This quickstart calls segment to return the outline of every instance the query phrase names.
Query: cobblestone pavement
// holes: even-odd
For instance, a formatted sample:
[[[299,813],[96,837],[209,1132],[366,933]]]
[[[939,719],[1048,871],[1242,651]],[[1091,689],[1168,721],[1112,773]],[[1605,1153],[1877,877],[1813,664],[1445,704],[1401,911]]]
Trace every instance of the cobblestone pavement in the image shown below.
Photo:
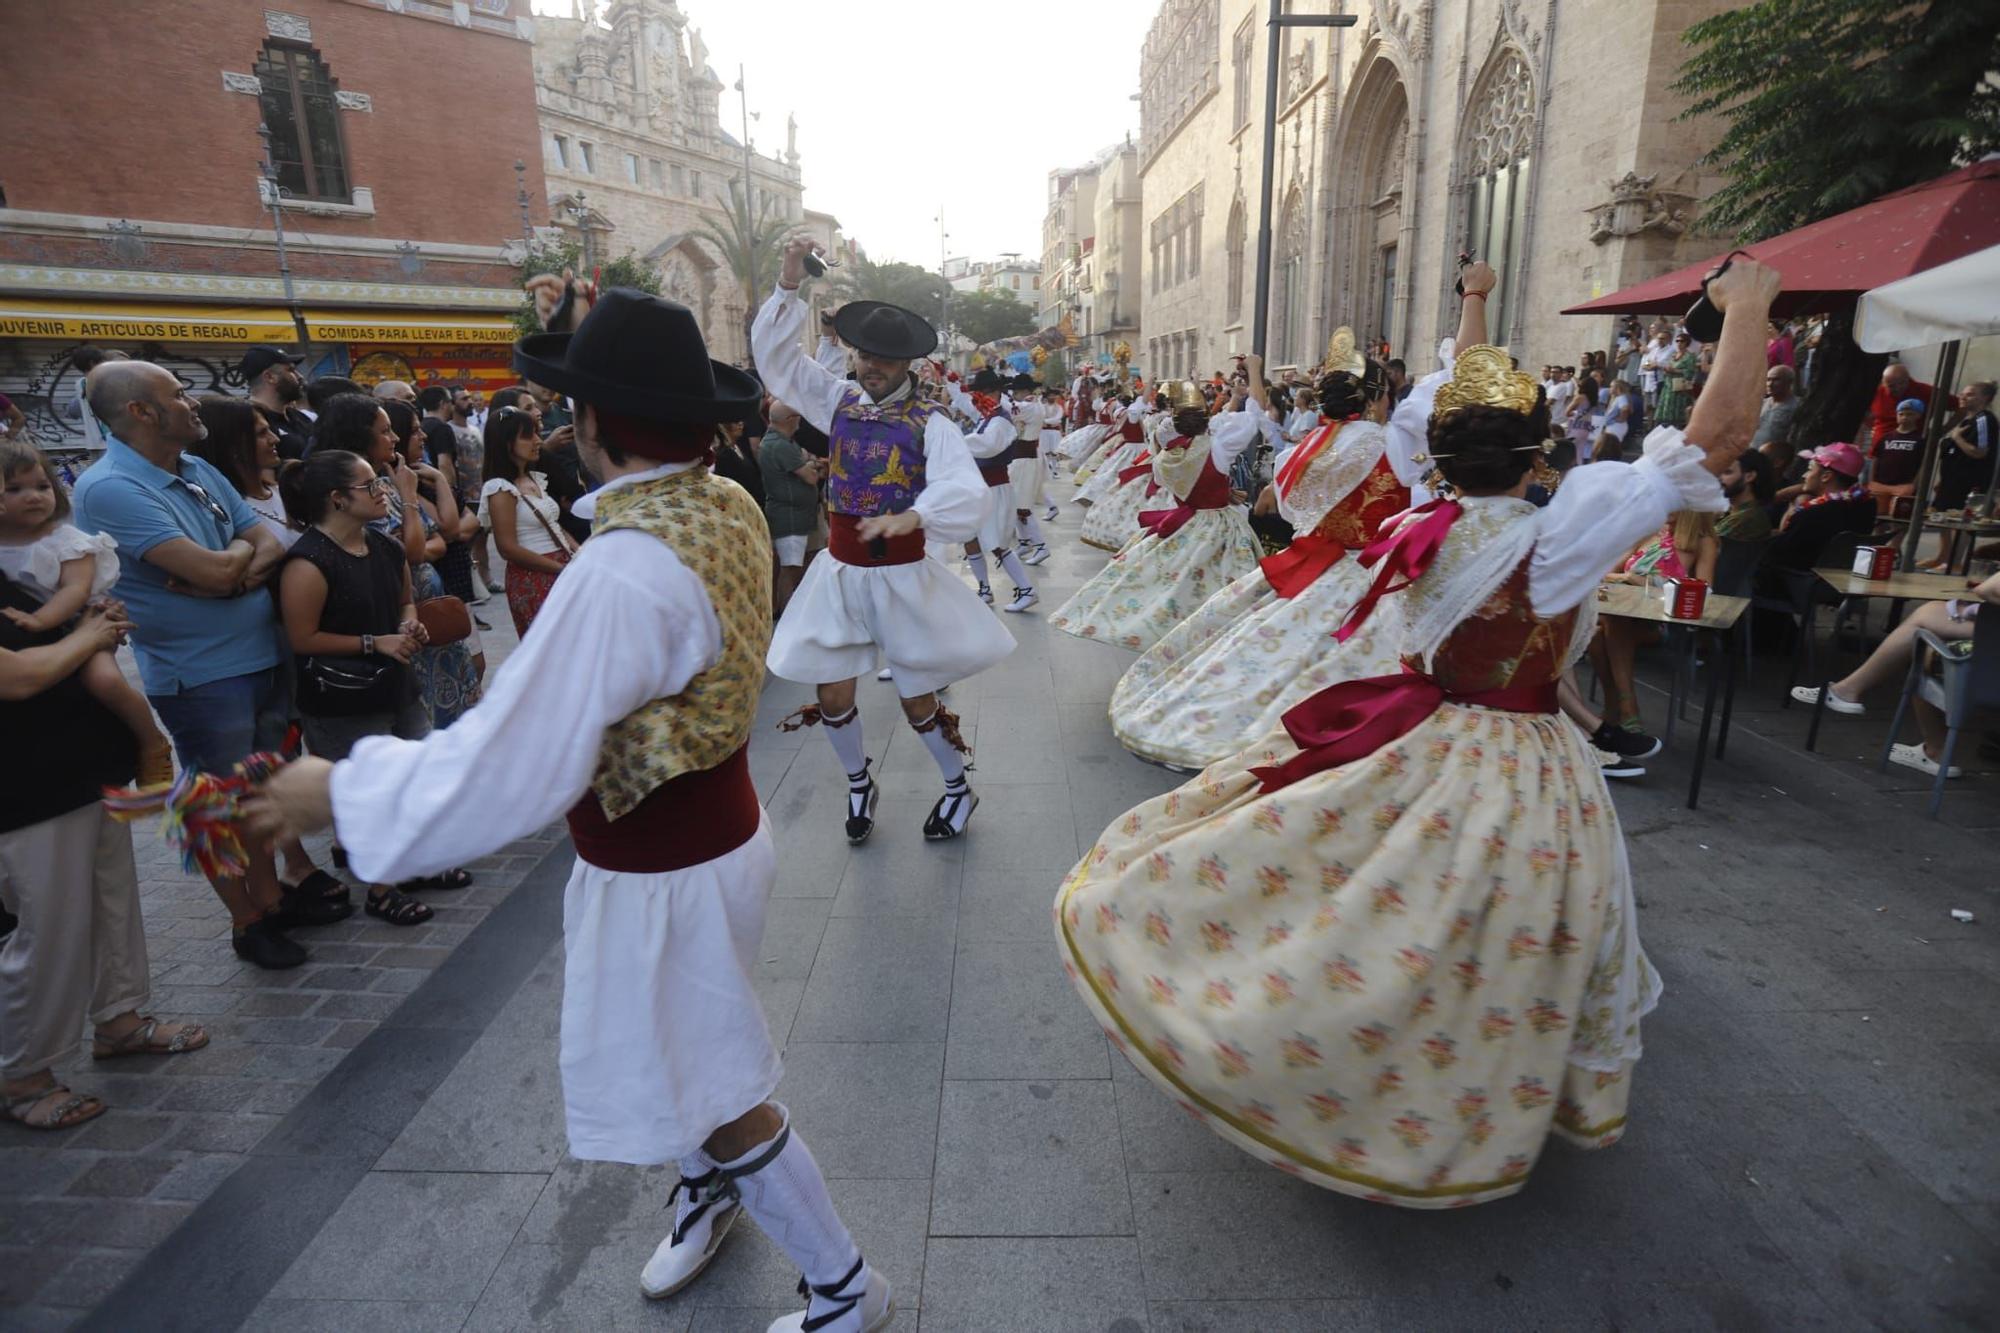
[[[1589,1156],[1552,1145],[1523,1196],[1459,1213],[1409,1213],[1333,1196],[1261,1167],[1190,1123],[1116,1057],[1062,979],[1047,920],[1056,881],[1110,818],[1177,780],[1124,754],[1102,716],[1126,653],[1048,632],[1043,620],[1103,559],[1074,541],[1076,511],[1065,509],[1038,616],[1008,617],[1019,651],[949,696],[977,750],[978,817],[960,844],[921,841],[936,774],[880,684],[866,683],[862,703],[885,792],[875,839],[851,852],[839,836],[844,782],[823,740],[771,728],[806,692],[773,682],[751,753],[782,857],[758,985],[788,1068],[782,1089],[861,1244],[898,1286],[900,1330],[1989,1327],[2000,1273],[2000,950],[1991,847],[2000,812],[1991,764],[1952,793],[1943,823],[1925,821],[1918,775],[1872,771],[1882,719],[1831,719],[1818,757],[1803,754],[1804,715],[1778,708],[1775,678],[1745,684],[1726,761],[1711,764],[1700,811],[1684,809],[1691,725],[1648,780],[1615,788],[1642,900],[1642,934],[1668,985],[1637,1079],[1632,1131],[1616,1149]],[[276,977],[235,967],[209,893],[149,848],[146,899],[161,1013],[201,1015],[216,1043],[192,1058],[78,1071],[116,1110],[63,1140],[0,1127],[0,1326],[136,1328],[752,1330],[793,1305],[795,1272],[751,1224],[736,1229],[711,1271],[674,1301],[645,1303],[635,1275],[668,1224],[666,1174],[567,1159],[555,1063],[564,850],[552,829],[482,864],[480,882],[415,931],[352,923],[310,936],[314,964]]]

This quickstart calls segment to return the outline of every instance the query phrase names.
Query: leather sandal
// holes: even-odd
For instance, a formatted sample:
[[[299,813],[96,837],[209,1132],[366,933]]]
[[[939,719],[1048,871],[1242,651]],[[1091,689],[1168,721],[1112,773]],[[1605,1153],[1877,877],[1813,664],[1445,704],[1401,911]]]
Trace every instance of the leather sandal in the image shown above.
[[[99,1032],[92,1036],[92,1058],[99,1061],[137,1055],[169,1054],[174,1055],[189,1053],[208,1046],[210,1039],[204,1028],[198,1024],[183,1022],[164,1026],[156,1016],[143,1015],[139,1025],[122,1037],[110,1038]],[[161,1030],[169,1025],[175,1030],[168,1034]]]
[[[31,1092],[7,1096],[5,1103],[6,1116],[13,1122],[34,1130],[59,1130],[79,1126],[102,1115],[109,1107],[95,1096],[76,1093],[61,1084],[52,1084]]]
[[[364,910],[368,915],[398,926],[410,926],[428,922],[434,915],[433,909],[392,887],[379,895],[372,893],[367,895]]]

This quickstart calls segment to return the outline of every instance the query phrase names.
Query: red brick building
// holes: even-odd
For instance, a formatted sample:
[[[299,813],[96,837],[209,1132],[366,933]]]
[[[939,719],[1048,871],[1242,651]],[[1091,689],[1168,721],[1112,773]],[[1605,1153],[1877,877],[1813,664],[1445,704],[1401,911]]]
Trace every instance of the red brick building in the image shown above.
[[[309,343],[310,367],[368,378],[504,379],[512,315],[521,302],[515,267],[529,225],[547,224],[527,0],[269,0],[127,0],[83,8],[67,0],[7,0],[0,64],[0,169],[0,390],[22,402],[37,438],[61,444],[75,375],[65,367],[69,350],[87,341],[168,362],[202,388],[229,389],[242,347],[254,342]],[[293,293],[286,301],[259,125],[268,125]]]

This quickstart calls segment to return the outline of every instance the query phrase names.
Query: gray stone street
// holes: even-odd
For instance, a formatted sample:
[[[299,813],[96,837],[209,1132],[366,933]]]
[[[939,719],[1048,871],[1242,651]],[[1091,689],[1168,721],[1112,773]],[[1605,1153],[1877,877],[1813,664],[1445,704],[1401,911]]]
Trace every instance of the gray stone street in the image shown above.
[[[1020,644],[1012,658],[949,693],[975,749],[979,812],[963,841],[933,846],[919,835],[937,774],[882,683],[866,682],[862,707],[885,790],[874,840],[851,851],[840,835],[845,782],[823,738],[771,725],[809,695],[772,681],[750,757],[781,851],[758,983],[788,1070],[781,1091],[866,1255],[896,1283],[900,1330],[1746,1329],[1991,1327],[2000,1299],[2000,906],[1994,891],[2000,772],[1972,753],[1936,824],[1925,818],[1926,778],[1874,769],[1888,710],[1826,720],[1817,755],[1803,751],[1807,711],[1777,707],[1784,662],[1768,657],[1741,687],[1726,759],[1709,764],[1699,811],[1685,809],[1698,706],[1647,779],[1613,787],[1642,900],[1641,935],[1665,979],[1623,1143],[1588,1156],[1552,1144],[1523,1195],[1463,1212],[1407,1212],[1335,1196],[1258,1165],[1186,1118],[1114,1053],[1063,979],[1048,920],[1057,882],[1106,822],[1179,779],[1129,757],[1109,734],[1104,705],[1130,655],[1048,631],[1044,620],[1105,558],[1075,541],[1078,512],[1065,505],[1036,613],[1005,618]],[[697,1284],[666,1303],[641,1298],[637,1272],[670,1224],[670,1174],[568,1159],[556,1072],[561,890],[570,858],[559,826],[505,847],[422,928],[355,921],[303,935],[315,959],[299,971],[266,975],[236,965],[211,894],[141,829],[156,1011],[209,1024],[207,1051],[70,1070],[114,1111],[68,1136],[0,1126],[0,1327],[227,1330],[755,1329],[798,1304],[789,1261],[746,1220]]]

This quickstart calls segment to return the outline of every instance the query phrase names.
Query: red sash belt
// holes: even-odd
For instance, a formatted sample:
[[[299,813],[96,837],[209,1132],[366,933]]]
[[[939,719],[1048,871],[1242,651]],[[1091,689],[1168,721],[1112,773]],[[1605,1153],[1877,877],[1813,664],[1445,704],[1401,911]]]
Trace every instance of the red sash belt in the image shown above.
[[[1401,674],[1348,681],[1321,690],[1283,714],[1283,725],[1301,752],[1282,765],[1252,769],[1265,793],[1281,790],[1305,777],[1367,756],[1410,732],[1446,702],[1524,713],[1556,713],[1556,682],[1454,694],[1428,675],[1406,671]]]
[[[900,536],[878,539],[883,548],[879,553],[872,553],[870,549],[873,544],[858,537],[857,528],[862,519],[857,516],[835,512],[830,514],[828,553],[843,563],[860,566],[884,566],[917,563],[925,557],[925,541],[922,529]]]
[[[1142,451],[1131,464],[1116,474],[1118,484],[1122,486],[1151,473],[1150,452]]]
[[[1268,583],[1281,598],[1292,599],[1309,587],[1347,555],[1347,548],[1336,538],[1311,532],[1298,535],[1284,550],[1260,560],[1260,567]]]
[[[988,488],[994,488],[1008,483],[1008,456],[1004,454],[994,457],[975,460],[980,473]]]
[[[1141,526],[1163,540],[1174,535],[1199,511],[1222,509],[1230,503],[1230,489],[1228,479],[1209,462],[1184,500],[1172,509],[1140,512],[1138,519]]]
[[[588,792],[566,815],[570,832],[578,857],[593,867],[619,873],[652,874],[685,869],[715,859],[743,845],[758,831],[763,812],[748,768],[746,746],[713,768],[684,774],[666,782],[632,810],[615,821],[607,819],[595,792]]]

